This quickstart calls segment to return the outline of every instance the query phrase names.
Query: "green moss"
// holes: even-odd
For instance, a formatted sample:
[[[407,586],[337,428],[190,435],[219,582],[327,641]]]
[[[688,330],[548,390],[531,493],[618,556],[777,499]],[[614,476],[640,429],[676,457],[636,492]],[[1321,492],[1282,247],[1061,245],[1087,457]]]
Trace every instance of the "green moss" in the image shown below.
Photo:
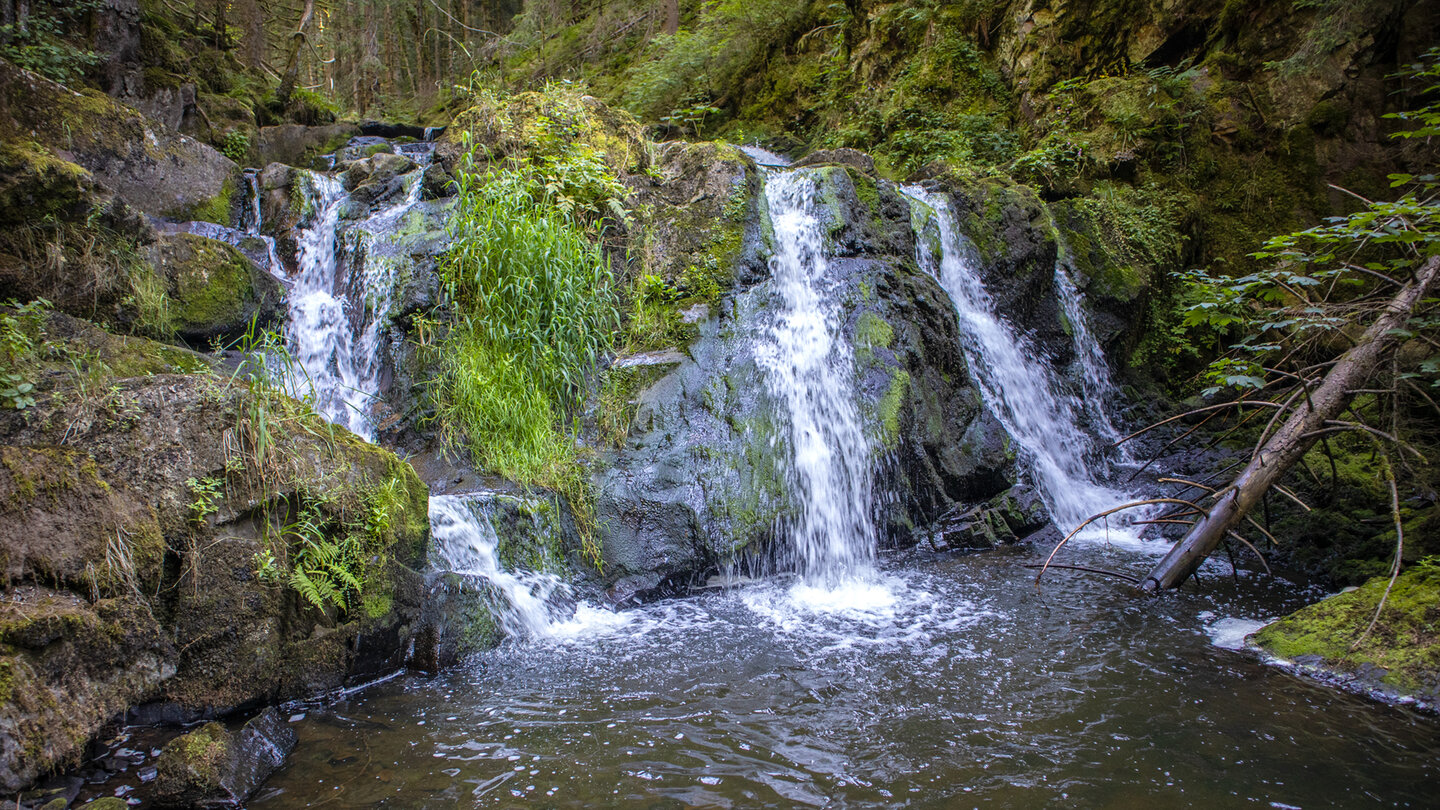
[[[225,759],[231,742],[230,735],[219,722],[211,722],[197,730],[185,734],[166,744],[157,762],[157,787],[179,791],[190,786],[206,788],[219,787],[220,768]]]
[[[386,592],[381,594],[367,594],[362,599],[362,609],[365,616],[371,619],[381,619],[389,615],[393,609],[393,598]]]
[[[865,311],[858,317],[855,329],[854,342],[857,347],[876,348],[889,348],[893,345],[894,337],[893,327],[881,317],[869,311]]]
[[[1301,610],[1262,629],[1255,636],[1256,643],[1276,655],[1288,659],[1312,655],[1320,656],[1327,665],[1348,672],[1368,664],[1386,671],[1381,681],[1404,690],[1440,688],[1440,569],[1427,565],[1409,568],[1397,579],[1374,630],[1361,641],[1361,635],[1370,622],[1389,579],[1377,577],[1358,589],[1336,595]]]
[[[878,404],[878,413],[882,444],[888,450],[894,450],[898,443],[900,431],[900,415],[908,393],[911,380],[909,373],[904,370],[896,370],[888,388]]]
[[[174,290],[172,297],[171,315],[175,327],[181,331],[204,331],[243,320],[248,304],[255,296],[249,260],[230,246],[211,240],[192,238],[185,240],[190,254],[172,267]]]
[[[177,218],[198,221],[205,221],[227,226],[233,225],[233,206],[236,187],[232,178],[226,178],[219,193],[207,200],[197,203],[186,210],[179,212]]]

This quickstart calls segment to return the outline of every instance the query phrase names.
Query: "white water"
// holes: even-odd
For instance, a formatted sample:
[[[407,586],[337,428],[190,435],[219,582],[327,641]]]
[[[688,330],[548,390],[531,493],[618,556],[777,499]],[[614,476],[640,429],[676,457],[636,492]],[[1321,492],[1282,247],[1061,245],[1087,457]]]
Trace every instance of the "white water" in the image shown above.
[[[557,631],[565,634],[567,625],[577,620],[557,606],[557,602],[568,602],[569,591],[556,575],[533,572],[514,573],[503,569],[497,554],[498,540],[494,527],[479,510],[475,499],[460,495],[440,495],[429,498],[429,516],[433,546],[440,558],[440,567],[451,572],[485,580],[503,604],[496,605],[495,616],[506,636],[543,637]]]
[[[815,210],[817,191],[813,180],[802,172],[769,174],[764,190],[775,235],[775,253],[770,262],[773,286],[782,301],[774,323],[756,351],[769,391],[786,408],[794,457],[792,473],[800,510],[788,527],[797,569],[809,582],[834,586],[846,579],[869,575],[875,555],[877,534],[872,517],[872,480],[869,451],[856,404],[853,357],[849,343],[838,334],[840,313],[824,248],[824,239]]]
[[[1114,425],[1108,404],[1116,399],[1118,395],[1100,344],[1095,338],[1089,322],[1089,316],[1083,306],[1083,296],[1073,280],[1066,256],[1068,249],[1062,243],[1062,254],[1056,261],[1054,275],[1059,301],[1070,328],[1085,399],[1096,404],[1087,410],[1092,429],[1102,438],[1112,443],[1121,438],[1121,434]],[[1131,461],[1127,444],[1116,446],[1115,451],[1121,461]]]
[[[297,256],[298,272],[291,292],[287,336],[299,367],[291,375],[289,386],[297,396],[312,395],[317,412],[369,441],[375,437],[369,408],[379,395],[382,362],[380,343],[395,284],[395,264],[374,259],[370,251],[377,240],[388,238],[398,220],[420,201],[422,171],[411,172],[406,197],[352,227],[345,246],[339,228],[340,218],[349,197],[338,179],[317,173],[310,173],[316,211],[309,226],[299,233]],[[429,152],[412,154],[423,167]],[[355,264],[362,266],[361,278],[350,278]]]
[[[905,192],[934,211],[940,239],[940,255],[936,257],[924,238],[917,239],[917,258],[922,267],[938,279],[956,307],[966,357],[986,404],[1021,448],[1048,512],[1061,531],[1067,533],[1093,515],[1134,499],[1131,495],[1104,485],[1089,459],[1104,464],[1089,435],[1081,427],[1081,413],[1103,411],[1103,401],[1081,403],[1062,389],[1045,359],[1011,324],[998,314],[977,270],[975,258],[962,242],[949,202],[920,188],[906,188]],[[1111,539],[1136,539],[1134,531],[1126,528],[1129,518],[1119,515],[1090,532]],[[1103,355],[1091,360],[1103,367]],[[1078,307],[1078,296],[1066,307]]]
[[[292,289],[286,331],[298,369],[293,369],[287,384],[296,396],[312,395],[314,406],[321,415],[369,440],[373,435],[364,409],[368,399],[361,376],[362,372],[354,353],[353,327],[343,298],[344,280],[338,276],[337,224],[347,197],[339,180],[313,172],[309,177],[314,189],[313,203],[316,209],[311,225],[299,233],[297,256],[298,270]]]
[[[744,145],[739,147],[741,151],[755,161],[757,165],[773,167],[787,167],[792,164],[789,159],[761,147]]]

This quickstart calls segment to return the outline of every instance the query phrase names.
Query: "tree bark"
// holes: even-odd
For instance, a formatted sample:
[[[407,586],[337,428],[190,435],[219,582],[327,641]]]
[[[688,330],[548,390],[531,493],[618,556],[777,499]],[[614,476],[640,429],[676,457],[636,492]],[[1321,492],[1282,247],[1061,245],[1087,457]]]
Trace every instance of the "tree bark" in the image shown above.
[[[1230,532],[1234,530],[1274,483],[1313,447],[1327,421],[1335,418],[1352,398],[1352,390],[1363,387],[1381,359],[1400,338],[1395,330],[1403,326],[1417,302],[1426,296],[1440,274],[1440,256],[1429,258],[1410,281],[1406,283],[1362,336],[1358,344],[1343,354],[1318,387],[1311,391],[1276,434],[1253,457],[1206,515],[1178,542],[1145,579],[1140,588],[1148,593],[1177,587],[1187,579]]]
[[[680,20],[680,10],[678,0],[666,0],[665,7],[665,19],[663,27],[663,33],[669,35],[675,35],[678,31]]]
[[[277,101],[282,108],[288,105],[298,80],[300,50],[306,39],[305,30],[309,23],[314,11],[314,0],[306,0],[297,29],[291,38],[291,46],[286,66],[279,89],[276,94]]]

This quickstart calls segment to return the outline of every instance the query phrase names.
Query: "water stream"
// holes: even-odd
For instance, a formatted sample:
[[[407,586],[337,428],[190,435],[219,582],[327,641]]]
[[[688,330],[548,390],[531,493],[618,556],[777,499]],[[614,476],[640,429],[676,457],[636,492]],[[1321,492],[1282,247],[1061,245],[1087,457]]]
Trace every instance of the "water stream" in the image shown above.
[[[498,552],[499,540],[494,527],[484,509],[483,494],[432,496],[429,500],[429,517],[432,547],[435,552],[432,567],[472,578],[488,587],[496,596],[493,612],[507,637],[518,638],[547,636],[556,623],[571,616],[564,606],[571,602],[568,589],[555,574],[534,572],[510,572],[501,565]]]
[[[1034,348],[1022,333],[1000,315],[982,281],[975,253],[960,236],[950,204],[944,197],[914,186],[905,191],[933,212],[939,238],[938,256],[925,238],[917,240],[918,263],[941,283],[956,308],[967,360],[986,405],[1020,447],[1051,518],[1067,534],[1091,516],[1135,498],[1131,495],[1103,484],[1101,471],[1106,461],[1091,435],[1082,427],[1086,411],[1112,435],[1115,431],[1106,410],[1111,386],[1101,351],[1088,331],[1078,295],[1063,268],[1057,268],[1057,283],[1073,291],[1064,307],[1070,316],[1088,386],[1086,402],[1078,400],[1061,385],[1043,353]],[[1110,526],[1095,529],[1096,534],[1111,540],[1123,535],[1123,518],[1117,517]]]
[[[969,556],[882,555],[876,575],[893,589],[890,603],[815,607],[797,602],[784,582],[763,582],[573,623],[563,634],[508,643],[439,678],[403,678],[311,713],[295,725],[301,745],[251,808],[504,807],[1032,807],[1314,807],[1433,806],[1435,780],[1440,777],[1440,734],[1432,719],[1342,694],[1218,645],[1238,618],[1263,619],[1292,608],[1307,595],[1248,581],[1156,602],[1132,600],[1106,580],[1060,575],[1038,590],[1022,565],[1042,555],[1022,549]],[[1079,562],[1122,568],[1148,565],[1148,555],[1089,546],[1077,549]]]
[[[391,235],[397,222],[420,201],[422,171],[415,170],[405,177],[406,193],[401,199],[370,214],[366,219],[340,226],[350,200],[340,179],[316,172],[307,173],[313,215],[298,235],[297,274],[292,283],[286,333],[297,365],[290,372],[288,383],[297,396],[312,395],[317,412],[370,441],[376,435],[370,408],[378,396],[383,363],[379,346],[395,283],[395,264],[371,257],[373,246]],[[422,148],[406,152],[423,168],[429,159],[431,144],[416,144]]]
[[[774,320],[756,325],[757,357],[789,433],[784,462],[801,507],[787,526],[795,574],[613,613],[576,602],[554,575],[505,570],[484,494],[432,496],[430,515],[438,568],[485,582],[507,640],[438,678],[403,676],[326,705],[295,710],[300,746],[249,807],[259,808],[635,807],[688,807],[1269,806],[1430,806],[1440,769],[1440,736],[1431,720],[1323,688],[1233,649],[1245,630],[1315,597],[1287,583],[1245,580],[1156,602],[1132,601],[1107,580],[1057,574],[1040,590],[1024,566],[1043,554],[1024,547],[976,555],[876,554],[871,458],[856,404],[853,354],[840,329],[840,304],[816,210],[815,187],[804,171],[767,170],[765,196],[776,239],[770,282]],[[1130,496],[1103,483],[1106,460],[1084,426],[1105,436],[1114,429],[1103,403],[1114,391],[1066,266],[1055,276],[1076,341],[1084,400],[1068,392],[1026,338],[997,314],[943,200],[916,192],[937,214],[941,251],[918,257],[955,301],[967,357],[988,405],[1019,444],[1053,518],[1063,528]],[[323,412],[367,437],[374,436],[365,412],[375,388],[375,325],[388,307],[389,269],[372,262],[352,280],[339,228],[346,195],[336,180],[315,174],[315,215],[302,237],[289,332]],[[1075,550],[1078,563],[1139,572],[1151,564],[1146,552],[1094,543]],[[357,227],[362,242],[384,232],[415,200],[407,197]]]
[[[772,281],[781,302],[775,321],[756,352],[771,394],[786,407],[793,456],[790,471],[800,509],[788,526],[794,567],[811,582],[833,586],[845,579],[866,576],[874,558],[877,534],[872,515],[872,461],[856,403],[853,353],[848,342],[839,336],[839,306],[825,251],[825,238],[815,211],[817,190],[813,179],[802,171],[768,174],[764,191],[775,236],[775,253],[770,262]]]

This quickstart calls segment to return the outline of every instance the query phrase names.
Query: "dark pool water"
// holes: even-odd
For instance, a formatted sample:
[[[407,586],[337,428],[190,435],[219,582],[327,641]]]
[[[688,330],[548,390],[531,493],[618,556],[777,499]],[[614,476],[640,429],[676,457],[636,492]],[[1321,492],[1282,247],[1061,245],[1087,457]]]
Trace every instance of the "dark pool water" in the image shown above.
[[[1431,807],[1440,805],[1440,719],[1341,693],[1214,642],[1247,629],[1238,619],[1268,619],[1314,596],[1258,580],[1210,577],[1208,590],[1143,601],[1126,595],[1113,579],[1053,572],[1039,590],[1022,564],[1041,557],[1041,551],[1022,549],[956,557],[905,555],[884,559],[876,581],[833,591],[797,591],[791,582],[756,583],[612,615],[588,611],[547,638],[511,642],[442,677],[395,679],[308,714],[294,724],[301,742],[285,769],[272,778],[251,808],[666,807],[1145,807]],[[1127,570],[1142,570],[1151,558],[1130,550],[1091,547],[1069,559]]]

